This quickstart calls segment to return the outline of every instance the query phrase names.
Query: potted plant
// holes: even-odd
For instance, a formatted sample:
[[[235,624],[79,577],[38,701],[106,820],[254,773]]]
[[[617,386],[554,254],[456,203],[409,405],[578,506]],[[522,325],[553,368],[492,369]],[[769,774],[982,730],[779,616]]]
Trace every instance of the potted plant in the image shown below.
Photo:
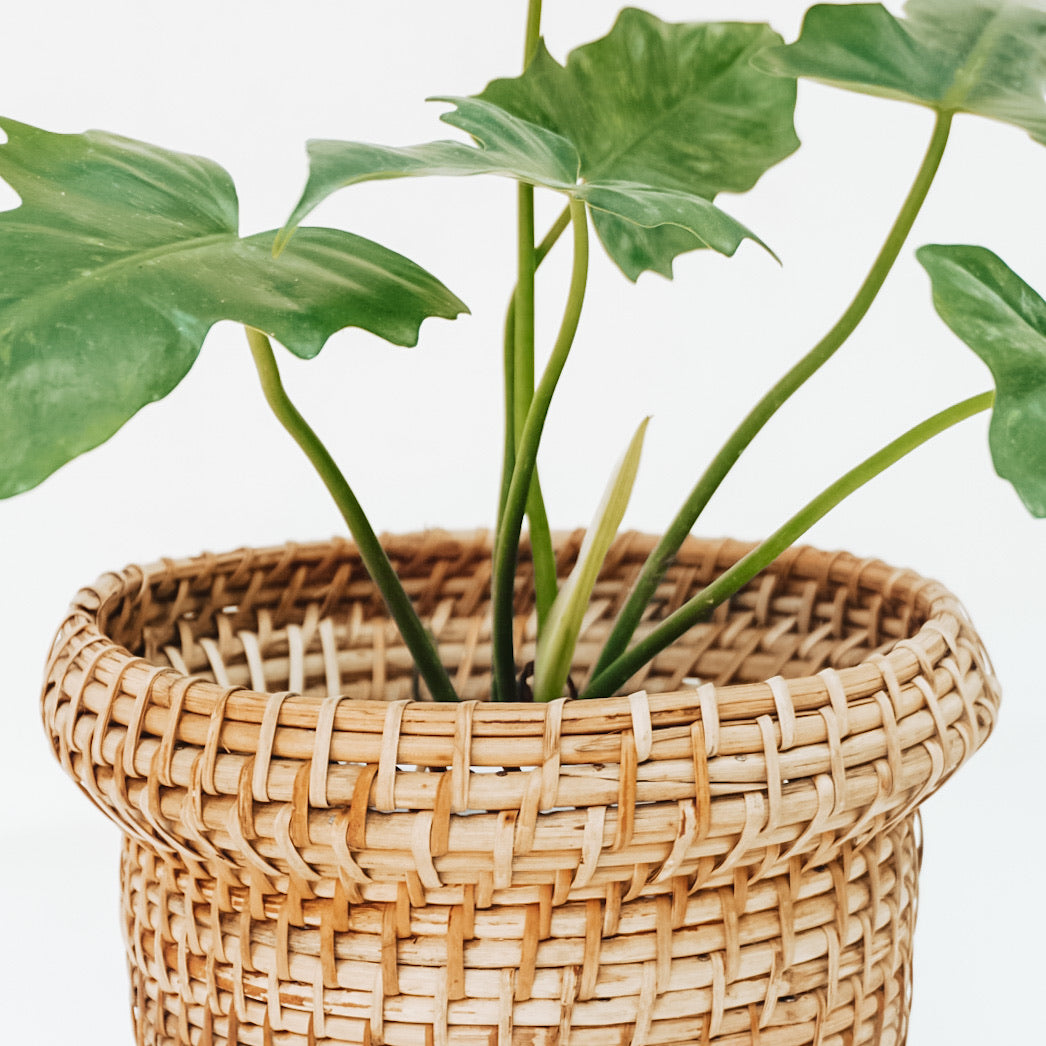
[[[585,542],[564,541],[557,573],[531,465],[551,391],[572,342],[586,271],[588,217],[625,275],[669,270],[676,255],[708,243],[727,254],[755,235],[708,200],[744,188],[791,149],[791,76],[802,74],[918,101],[938,111],[930,147],[898,222],[851,308],[773,394],[779,400],[839,347],[874,297],[928,188],[956,110],[997,116],[1042,136],[1037,54],[1014,54],[1040,23],[1030,8],[962,9],[940,33],[941,4],[920,3],[903,23],[878,8],[815,9],[798,43],[784,49],[759,27],[674,27],[627,11],[607,37],[560,65],[538,46],[532,5],[526,73],[455,102],[447,118],[477,140],[401,150],[320,142],[304,199],[280,234],[237,240],[225,176],[212,166],[109,137],[58,137],[8,121],[0,163],[23,203],[8,219],[8,377],[9,493],[34,482],[176,382],[210,321],[244,320],[268,397],[324,473],[414,659],[412,670],[392,630],[374,625],[377,596],[358,587],[359,559],[340,546],[206,560],[108,580],[81,596],[54,652],[44,709],[60,759],[140,839],[125,850],[125,908],[133,920],[139,1038],[290,1035],[379,1041],[599,1034],[611,1025],[628,1041],[678,1041],[791,1027],[816,1037],[848,1029],[858,1042],[902,1032],[914,868],[910,812],[982,740],[994,717],[994,684],[958,611],[939,590],[864,562],[795,553],[729,603],[723,602],[843,494],[932,434],[991,403],[986,394],[935,414],[832,484],[750,555],[723,543],[676,548],[725,471],[778,405],[764,399],[704,475],[663,543],[618,542],[588,603],[634,476],[645,423],[638,428]],[[517,289],[507,329],[505,479],[492,549],[446,536],[387,544],[405,586],[400,590],[347,487],[282,397],[264,328],[306,357],[338,326],[360,324],[399,342],[411,340],[422,317],[460,312],[459,300],[415,264],[342,232],[293,230],[314,202],[348,183],[375,177],[490,172],[512,175],[568,197],[575,246],[568,305],[545,378],[531,387],[529,294]],[[1034,511],[1042,513],[1035,410],[1022,401],[1034,375],[1023,353],[1039,309],[1025,284],[980,248],[926,247],[921,253],[941,312],[997,374],[995,459]],[[660,148],[607,158],[605,145],[649,127],[682,83],[687,99]],[[672,143],[700,141],[710,107],[726,112],[704,152],[673,157]],[[532,695],[551,706],[477,710],[470,699],[484,688],[512,706]],[[97,646],[94,617],[152,668]],[[528,231],[520,255],[520,288],[547,251]],[[833,889],[840,907],[827,923],[794,917]],[[822,668],[819,699],[783,678]],[[361,638],[385,657],[360,673],[353,647]],[[879,665],[848,697],[838,672]],[[745,162],[710,163],[732,136]],[[487,629],[483,575],[492,553],[493,596]],[[797,773],[809,745],[822,746],[816,772]],[[536,590],[538,637],[528,632],[527,588]],[[631,602],[611,584],[615,571],[639,592]],[[733,775],[725,761],[742,755],[760,765]],[[517,540],[525,510],[530,515],[530,553]],[[105,344],[84,381],[84,350]],[[522,189],[519,210],[526,230],[532,193]],[[356,693],[387,703],[343,708]],[[679,74],[716,65],[720,79]],[[1019,337],[998,341],[1017,311]],[[46,331],[48,370],[39,370],[41,331]],[[626,652],[641,617],[639,656]],[[737,674],[751,688],[719,692]],[[742,96],[741,135],[729,116]],[[450,603],[472,600],[460,623]],[[842,972],[862,955],[862,977]]]

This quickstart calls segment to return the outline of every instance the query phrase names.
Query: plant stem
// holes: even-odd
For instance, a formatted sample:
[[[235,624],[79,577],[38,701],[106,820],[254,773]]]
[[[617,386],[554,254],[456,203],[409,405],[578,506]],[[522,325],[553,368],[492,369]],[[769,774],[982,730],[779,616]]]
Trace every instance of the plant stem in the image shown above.
[[[747,415],[712,460],[647,560],[606,642],[593,671],[596,677],[625,651],[648,604],[675,555],[707,504],[735,463],[776,411],[842,346],[870,308],[897,258],[925,199],[939,166],[948,138],[952,117],[951,112],[940,112],[937,116],[932,136],[914,182],[882,247],[851,303],[828,333],[770,389]]]
[[[568,204],[558,216],[541,242],[536,248],[535,257],[535,267],[539,267],[562,234],[571,223],[571,210]]]
[[[536,53],[540,37],[540,25],[542,10],[542,0],[529,0],[527,12],[527,18],[524,51],[524,71],[530,63]]]
[[[551,534],[538,474],[535,470],[526,510],[530,523],[531,544],[535,579],[535,602],[540,630],[557,595],[558,583]],[[497,519],[497,531],[503,518],[516,454],[515,391],[515,331],[516,299],[513,291],[505,319],[503,368],[505,379],[505,440]],[[566,206],[534,251],[534,270],[539,267],[570,222],[570,207]]]
[[[514,394],[514,341],[515,319],[515,292],[513,291],[506,314],[503,342],[503,370],[505,377],[505,440],[497,519],[499,528],[503,515],[515,459]],[[559,215],[535,251],[535,270],[539,267],[570,223],[570,209],[568,204]]]
[[[589,250],[587,216],[584,201],[572,200],[570,206],[571,221],[574,232],[574,258],[571,279],[563,319],[549,359],[533,398],[517,442],[517,449],[503,514],[495,540],[492,582],[493,624],[493,669],[495,693],[498,700],[508,700],[514,692],[515,676],[513,633],[514,580],[520,532],[544,424],[552,397],[574,340],[584,299],[587,278]]]
[[[534,392],[535,354],[535,274],[536,270],[534,186],[522,182],[517,185],[517,281],[514,296],[514,323],[511,348],[514,455],[518,448],[519,440]],[[534,571],[536,607],[540,629],[555,598],[557,588],[556,565],[548,519],[538,475],[535,470],[527,497],[526,514],[528,520]],[[524,51],[524,71],[536,54],[540,36],[541,0],[529,0]]]
[[[503,336],[504,427],[503,457],[496,526],[495,531],[499,530],[504,515],[508,492],[515,461],[516,447],[515,424],[515,366],[514,362],[515,350],[515,293],[514,290],[506,313]]]
[[[332,496],[354,539],[365,567],[379,590],[433,698],[438,701],[457,701],[457,696],[432,640],[422,624],[360,504],[327,449],[290,400],[283,386],[270,341],[263,332],[246,326],[247,337],[266,400],[276,417],[304,452]]]
[[[828,512],[856,490],[922,444],[959,422],[990,408],[994,400],[994,392],[986,392],[958,403],[920,423],[890,443],[826,488],[759,545],[663,621],[649,634],[599,672],[595,673],[583,692],[582,697],[609,696],[626,683],[634,673],[694,625],[704,620],[714,608],[738,591]]]
[[[536,266],[534,243],[534,191],[531,185],[520,183],[517,187],[517,280],[514,295],[513,367],[514,389],[513,413],[517,448],[520,434],[534,392],[535,306],[535,291],[534,282]]]
[[[515,435],[516,451],[534,392],[535,344],[535,273],[537,265],[534,237],[534,187],[521,182],[517,187],[518,231],[517,260],[517,281],[514,298],[514,326],[512,334],[513,398],[513,431]],[[556,563],[548,520],[538,474],[535,469],[527,497],[526,514],[528,520],[535,581],[535,598],[539,631],[555,598],[557,588]]]

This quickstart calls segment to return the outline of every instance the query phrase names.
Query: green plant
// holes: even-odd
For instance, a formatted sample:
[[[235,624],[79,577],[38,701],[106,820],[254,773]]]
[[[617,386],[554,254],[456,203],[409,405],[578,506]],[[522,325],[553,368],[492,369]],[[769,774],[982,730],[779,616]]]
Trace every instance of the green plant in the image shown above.
[[[745,239],[765,243],[712,202],[722,192],[744,192],[799,146],[791,123],[798,76],[927,106],[937,114],[934,130],[912,187],[866,278],[836,324],[755,405],[694,484],[640,577],[581,696],[612,694],[642,665],[739,588],[844,497],[933,435],[994,404],[991,438],[996,465],[1035,515],[1046,516],[1046,304],[983,248],[930,246],[918,251],[943,319],[990,365],[997,387],[931,416],[848,472],[791,517],[738,565],[635,641],[646,607],[674,553],[734,464],[777,409],[844,344],[868,310],[901,251],[936,173],[955,113],[973,113],[1012,123],[1046,143],[1046,17],[1036,5],[983,0],[912,0],[902,20],[877,5],[819,5],[809,11],[799,41],[787,46],[764,25],[670,25],[634,9],[623,12],[611,33],[557,63],[539,41],[540,2],[529,5],[523,74],[493,82],[475,97],[450,99],[443,120],[472,138],[399,148],[340,142],[313,142],[306,190],[282,230],[240,239],[232,180],[215,164],[105,134],[56,135],[5,119],[0,173],[21,196],[21,206],[0,216],[0,383],[9,406],[0,417],[3,496],[31,488],[66,461],[109,437],[144,404],[167,395],[191,367],[209,327],[220,318],[243,322],[268,402],[326,482],[435,699],[454,700],[454,689],[349,484],[284,392],[269,336],[303,359],[315,356],[333,331],[357,325],[395,344],[413,344],[425,317],[457,317],[466,306],[440,282],[404,257],[346,232],[298,226],[316,205],[336,191],[367,180],[424,176],[498,174],[518,181],[518,270],[505,324],[504,453],[493,567],[495,697],[519,695],[511,600],[521,530],[527,520],[535,565],[539,640],[534,689],[539,700],[561,695],[593,576],[627,503],[646,425],[641,425],[612,481],[575,574],[559,591],[536,459],[545,417],[577,331],[587,277],[590,226],[626,278],[650,271],[670,277],[676,256],[703,247],[731,256]],[[574,257],[562,323],[539,376],[535,346],[534,272],[569,229]],[[564,196],[563,213],[540,238],[535,231],[534,189]]]

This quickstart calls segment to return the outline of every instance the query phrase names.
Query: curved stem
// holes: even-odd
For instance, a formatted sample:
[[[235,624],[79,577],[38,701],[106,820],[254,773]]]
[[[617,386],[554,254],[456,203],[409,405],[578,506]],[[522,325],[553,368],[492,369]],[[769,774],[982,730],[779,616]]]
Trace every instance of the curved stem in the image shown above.
[[[856,490],[922,444],[959,422],[990,408],[994,400],[994,392],[987,392],[956,404],[920,423],[867,459],[826,488],[759,545],[658,625],[650,634],[592,677],[582,697],[610,696],[639,669],[753,578],[830,510]]]
[[[493,624],[493,668],[495,692],[499,700],[508,700],[514,692],[513,597],[519,538],[543,427],[555,388],[573,343],[580,317],[587,279],[589,249],[587,217],[584,201],[572,200],[570,206],[571,220],[574,233],[574,262],[564,315],[548,362],[533,398],[518,440],[515,461],[506,499],[505,510],[495,540],[492,582]]]
[[[515,294],[513,291],[506,314],[503,338],[503,371],[505,378],[504,399],[505,419],[504,448],[497,518],[499,528],[503,514],[515,459],[514,401],[514,368]],[[559,215],[541,242],[535,249],[535,269],[539,267],[570,223],[570,209],[568,204]]]
[[[535,601],[539,625],[545,620],[557,593],[556,563],[549,522],[538,475],[535,471],[526,509],[529,522],[535,582]],[[504,336],[503,370],[505,377],[505,426],[503,460],[496,529],[500,529],[515,461],[517,424],[516,413],[516,323],[517,303],[515,290],[506,313]],[[542,240],[533,250],[533,271],[537,269],[570,223],[570,208],[568,204],[558,216]],[[529,390],[533,396],[533,341],[531,337]],[[525,419],[525,411],[518,422],[520,430]]]
[[[882,247],[851,303],[828,333],[767,392],[743,420],[710,463],[646,562],[607,640],[594,669],[597,675],[624,652],[633,635],[645,609],[676,553],[711,498],[742,453],[776,412],[845,342],[869,309],[897,258],[925,199],[939,166],[949,135],[952,113],[942,112],[937,115],[932,137],[912,186]]]
[[[517,282],[514,296],[513,369],[513,429],[517,446],[534,392],[535,344],[535,273],[538,263],[535,241],[534,186],[522,182],[517,185]],[[549,523],[538,475],[535,470],[527,497],[526,514],[528,520],[535,581],[535,601],[540,629],[555,598],[557,588],[556,565]],[[529,0],[524,48],[524,71],[536,55],[540,38],[541,0]]]
[[[247,326],[247,337],[266,400],[276,417],[306,455],[332,496],[355,541],[364,565],[380,592],[432,696],[439,701],[457,701],[457,695],[431,638],[425,630],[360,504],[327,449],[290,400],[283,386],[270,341],[262,331]]]
[[[535,249],[535,267],[539,267],[562,234],[571,223],[571,209],[568,204],[557,217],[542,240]]]
[[[535,341],[535,276],[537,261],[534,239],[534,187],[521,182],[517,187],[518,232],[517,253],[517,281],[513,302],[514,328],[512,334],[513,429],[517,451],[527,413],[534,395]],[[538,474],[535,469],[527,497],[526,514],[528,521],[535,582],[535,599],[539,631],[555,599],[557,588],[556,564],[549,524]]]

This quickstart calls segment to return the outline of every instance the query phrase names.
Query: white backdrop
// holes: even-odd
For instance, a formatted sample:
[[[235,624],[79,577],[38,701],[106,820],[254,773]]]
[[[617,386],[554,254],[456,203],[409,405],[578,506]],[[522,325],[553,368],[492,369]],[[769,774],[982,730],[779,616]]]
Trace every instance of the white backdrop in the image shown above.
[[[212,331],[196,368],[170,398],[143,411],[116,439],[0,509],[3,598],[0,604],[5,709],[0,767],[0,985],[4,1040],[38,1046],[112,1046],[131,1041],[116,900],[117,834],[64,778],[50,756],[38,722],[37,686],[47,645],[71,593],[105,569],[138,560],[341,533],[340,519],[262,403],[241,330],[223,323]],[[185,0],[171,6],[132,0],[40,0],[1,14],[0,112],[54,131],[97,127],[213,158],[228,167],[240,187],[244,233],[280,226],[304,182],[306,138],[332,137],[404,144],[451,136],[426,95],[472,93],[519,66],[524,2],[299,0],[296,5]],[[654,415],[628,526],[655,531],[669,519],[706,458],[759,393],[832,324],[867,269],[920,160],[933,121],[925,110],[803,84],[796,122],[805,146],[744,197],[719,201],[776,248],[783,269],[749,243],[730,261],[703,252],[679,260],[674,283],[647,274],[633,288],[599,255],[578,341],[549,421],[541,472],[554,526],[587,523],[609,470],[641,416]],[[1046,933],[1040,896],[1042,685],[1030,661],[1044,634],[1045,523],[1032,521],[989,465],[983,419],[975,419],[922,450],[816,527],[809,540],[911,566],[943,580],[965,600],[992,653],[1007,695],[1001,725],[986,749],[928,805],[912,1036],[914,1046],[1032,1041],[1046,958],[1034,935]],[[471,305],[472,317],[426,323],[418,349],[395,349],[357,331],[340,334],[308,365],[281,355],[289,388],[343,465],[378,530],[489,526],[498,472],[500,323],[512,279],[513,191],[508,182],[471,180],[385,183],[341,194],[310,219],[369,235],[429,267]],[[986,369],[935,319],[924,276],[908,250],[859,334],[770,426],[710,508],[701,531],[758,538],[843,470],[917,420],[990,384]],[[984,243],[1046,291],[1045,152],[1017,130],[959,117],[938,181],[911,241]],[[793,40],[803,8],[793,0],[658,0],[648,5],[665,19],[766,19]],[[605,33],[617,5],[593,0],[547,0],[544,33],[554,56]],[[542,270],[542,331],[555,328],[564,260],[553,256]]]

